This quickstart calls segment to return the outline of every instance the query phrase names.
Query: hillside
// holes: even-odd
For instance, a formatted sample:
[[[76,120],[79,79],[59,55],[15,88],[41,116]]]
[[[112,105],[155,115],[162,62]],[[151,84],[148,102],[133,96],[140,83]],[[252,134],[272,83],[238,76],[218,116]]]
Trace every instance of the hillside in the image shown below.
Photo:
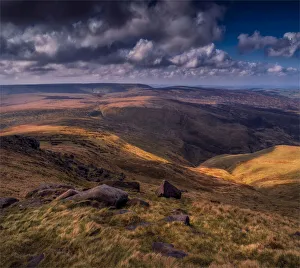
[[[200,165],[200,169],[203,173],[228,179],[239,183],[246,184],[262,189],[267,189],[269,193],[276,192],[277,196],[299,202],[300,162],[300,147],[292,146],[280,145],[256,152],[248,154],[228,155],[220,155],[206,161]]]
[[[25,267],[35,260],[40,267],[225,267],[299,267],[299,205],[296,193],[299,186],[298,167],[299,159],[298,114],[292,108],[297,106],[292,99],[249,92],[184,88],[153,89],[136,85],[123,85],[99,84],[96,93],[77,91],[82,86],[73,86],[64,90],[60,84],[52,93],[51,87],[43,87],[40,93],[37,85],[29,94],[24,94],[23,88],[17,89],[15,94],[3,94],[1,114],[0,161],[0,234],[4,241],[0,246],[0,267]],[[129,200],[120,207],[103,204],[95,200],[57,200],[58,196],[69,191],[75,195],[84,194],[104,184],[125,191]],[[165,179],[180,191],[180,199],[159,197],[156,190]],[[155,243],[168,243],[174,246],[175,253],[169,247],[162,252],[154,250]],[[11,206],[2,203],[5,197],[17,198]],[[185,257],[176,259],[170,252]],[[272,146],[284,143],[291,146]],[[219,154],[236,154],[228,157]],[[249,104],[256,99],[255,106]],[[190,226],[185,220],[188,216]]]

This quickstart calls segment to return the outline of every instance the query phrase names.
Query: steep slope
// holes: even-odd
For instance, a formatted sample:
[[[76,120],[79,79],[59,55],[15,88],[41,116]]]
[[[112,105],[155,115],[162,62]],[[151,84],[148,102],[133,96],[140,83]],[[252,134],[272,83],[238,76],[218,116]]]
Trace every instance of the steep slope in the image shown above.
[[[266,189],[270,193],[276,194],[282,198],[299,201],[300,166],[300,147],[294,146],[288,146],[283,145],[273,147],[253,153],[248,154],[226,155],[217,156],[202,163],[200,169],[203,173],[212,175],[235,181],[241,183],[251,185],[262,189]]]

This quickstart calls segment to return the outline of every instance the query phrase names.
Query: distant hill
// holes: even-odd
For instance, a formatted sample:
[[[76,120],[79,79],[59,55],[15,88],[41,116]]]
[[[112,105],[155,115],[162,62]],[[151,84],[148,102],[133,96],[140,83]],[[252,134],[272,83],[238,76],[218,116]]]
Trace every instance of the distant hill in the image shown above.
[[[270,193],[274,193],[286,199],[299,199],[300,166],[300,147],[296,146],[292,146],[280,145],[249,154],[225,155],[217,156],[208,160],[201,164],[200,169],[203,173],[235,181],[236,182],[251,185],[263,189],[269,190]]]

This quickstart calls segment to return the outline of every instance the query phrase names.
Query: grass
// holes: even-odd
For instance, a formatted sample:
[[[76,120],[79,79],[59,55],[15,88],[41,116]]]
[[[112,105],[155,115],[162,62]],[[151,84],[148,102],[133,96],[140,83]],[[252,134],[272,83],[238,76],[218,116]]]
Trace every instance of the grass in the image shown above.
[[[250,154],[228,155],[222,155],[210,159],[201,165],[203,167],[214,168],[224,170],[230,174],[234,180],[249,184],[260,186],[265,186],[277,184],[282,184],[286,182],[296,181],[300,181],[300,147],[283,145],[270,148]]]
[[[28,209],[24,211],[15,210],[1,218],[1,232],[2,242],[0,246],[1,256],[1,267],[9,267],[14,264],[24,264],[30,256],[43,253],[46,257],[40,267],[180,267],[197,267],[226,265],[226,267],[299,267],[300,263],[299,246],[298,240],[290,235],[298,230],[297,222],[288,218],[269,214],[259,213],[233,206],[211,203],[200,199],[196,193],[185,194],[182,200],[167,199],[156,197],[151,190],[152,186],[147,186],[143,194],[130,194],[136,196],[144,198],[150,202],[150,208],[133,207],[128,208],[131,212],[119,215],[105,208],[100,210],[88,207],[75,207],[67,203],[53,203],[40,208]],[[155,240],[174,244],[175,247],[189,253],[188,257],[181,260],[165,257],[152,251],[152,244]],[[174,208],[182,208],[190,214],[192,226],[186,226],[180,223],[168,223],[163,220]],[[148,226],[139,227],[132,231],[126,229],[127,225],[135,224],[142,221],[150,222]]]
[[[249,154],[227,155],[218,156],[208,160],[200,166],[199,171],[205,174],[240,183],[251,185],[265,191],[268,194],[299,203],[300,199],[299,193],[300,171],[300,147],[296,146],[292,146],[280,145],[253,153]]]
[[[1,135],[23,134],[33,136],[41,140],[41,149],[60,153],[74,154],[77,160],[87,165],[92,164],[112,171],[125,173],[128,181],[140,181],[142,193],[130,193],[130,197],[142,198],[150,203],[150,208],[124,207],[132,212],[118,215],[112,210],[94,208],[81,204],[53,202],[38,208],[28,208],[21,210],[12,208],[0,213],[0,267],[25,267],[29,257],[43,253],[45,257],[39,267],[227,267],[300,267],[299,240],[293,234],[299,230],[299,204],[296,197],[299,180],[299,147],[280,146],[252,154],[219,156],[208,161],[199,168],[192,168],[179,152],[183,145],[182,140],[176,138],[176,132],[163,133],[170,126],[182,130],[180,113],[174,113],[174,107],[185,113],[189,108],[191,117],[202,119],[193,127],[192,121],[187,127],[195,137],[203,132],[216,137],[224,143],[247,141],[246,129],[240,127],[232,129],[200,109],[182,106],[167,102],[171,106],[164,110],[154,108],[154,98],[125,97],[120,93],[119,99],[114,96],[91,100],[91,104],[81,104],[79,109],[63,109],[57,110],[52,108],[76,108],[77,100],[46,100],[45,110],[41,110],[37,103],[30,103],[23,108],[22,103],[10,112],[3,113],[3,122],[6,127]],[[0,195],[23,198],[26,193],[44,182],[72,184],[79,188],[97,185],[81,181],[69,175],[61,168],[41,156],[17,153],[10,150],[1,150],[1,180]],[[181,188],[187,190],[181,200],[159,198],[153,193],[164,178]],[[152,243],[156,241],[170,243],[189,254],[186,258],[179,260],[163,256],[152,251]],[[191,226],[167,222],[163,219],[179,207],[190,215]],[[89,113],[100,108],[108,118],[90,118]],[[149,226],[141,226],[132,231],[125,228],[146,221]],[[139,109],[123,109],[128,106],[151,107],[152,111]],[[51,146],[50,139],[64,140],[59,145]],[[204,144],[211,144],[210,140],[203,140]],[[250,184],[256,187],[247,187],[243,184]]]

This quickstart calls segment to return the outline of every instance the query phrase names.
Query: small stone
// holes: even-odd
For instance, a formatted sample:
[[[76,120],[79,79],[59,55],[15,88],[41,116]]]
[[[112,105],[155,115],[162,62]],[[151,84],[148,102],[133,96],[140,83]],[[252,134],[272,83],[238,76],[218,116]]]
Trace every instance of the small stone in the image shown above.
[[[10,206],[15,203],[19,201],[18,199],[12,197],[8,197],[6,198],[0,198],[0,208],[2,209]]]
[[[182,251],[175,249],[173,245],[161,242],[154,242],[152,245],[153,252],[154,251],[160,253],[165,256],[177,258],[183,258],[188,255],[188,254]]]
[[[166,220],[169,222],[182,222],[186,225],[190,225],[190,220],[188,215],[180,214],[176,215],[172,215],[167,217]]]

